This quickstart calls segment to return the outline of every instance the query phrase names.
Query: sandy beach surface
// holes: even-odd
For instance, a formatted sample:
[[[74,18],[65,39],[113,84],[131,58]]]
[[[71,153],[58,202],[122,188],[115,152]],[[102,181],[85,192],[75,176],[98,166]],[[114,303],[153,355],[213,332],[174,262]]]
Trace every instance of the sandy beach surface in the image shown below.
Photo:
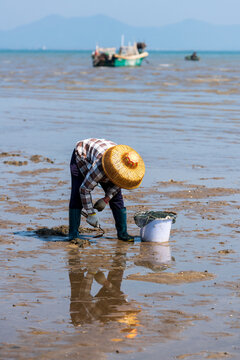
[[[239,94],[240,54],[202,54],[199,64],[184,62],[182,53],[153,53],[141,68],[105,69],[91,67],[90,53],[66,52],[0,52],[0,115],[1,122],[0,145],[0,264],[1,271],[0,298],[1,302],[0,323],[0,359],[109,359],[113,360],[174,359],[194,360],[211,359],[240,359],[239,331],[240,327],[240,312],[239,307],[240,287],[239,240],[240,236],[239,125],[240,98]],[[98,215],[105,234],[98,238],[99,232],[89,228],[83,217],[81,224],[81,243],[70,243],[67,239],[70,186],[69,163],[72,150],[77,141],[89,137],[99,137],[130,145],[142,155],[146,165],[146,175],[140,187],[132,191],[123,190],[128,216],[128,232],[136,236],[134,244],[118,241],[110,208]],[[172,224],[169,242],[162,244],[141,242],[139,229],[134,222],[134,214],[140,210],[164,210],[177,212],[176,223]],[[101,188],[96,188],[93,195],[95,201],[103,195]]]

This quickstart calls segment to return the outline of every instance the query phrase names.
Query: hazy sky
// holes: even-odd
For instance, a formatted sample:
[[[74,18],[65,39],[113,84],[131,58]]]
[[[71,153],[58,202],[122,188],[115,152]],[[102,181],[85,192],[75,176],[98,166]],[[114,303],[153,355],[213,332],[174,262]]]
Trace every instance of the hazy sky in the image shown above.
[[[240,24],[240,0],[120,0],[25,0],[0,0],[0,30],[10,29],[20,25],[34,21],[51,14],[57,14],[69,17],[74,17],[89,16],[99,14],[103,14],[114,18],[131,25],[138,26],[159,26],[180,21],[188,18],[203,20],[215,24]]]

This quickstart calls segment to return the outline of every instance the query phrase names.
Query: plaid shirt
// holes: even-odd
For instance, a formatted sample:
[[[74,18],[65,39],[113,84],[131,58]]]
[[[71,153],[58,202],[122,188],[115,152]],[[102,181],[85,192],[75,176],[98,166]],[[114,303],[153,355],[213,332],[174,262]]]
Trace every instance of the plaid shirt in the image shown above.
[[[92,138],[77,142],[75,149],[76,159],[77,166],[84,177],[84,180],[79,189],[82,203],[84,209],[89,213],[93,213],[94,211],[92,201],[91,192],[99,182],[109,182],[109,186],[106,192],[105,196],[112,198],[120,189],[120,188],[111,183],[105,174],[103,169],[102,162],[102,157],[105,151],[111,147],[115,146],[115,143],[104,139],[96,139]]]

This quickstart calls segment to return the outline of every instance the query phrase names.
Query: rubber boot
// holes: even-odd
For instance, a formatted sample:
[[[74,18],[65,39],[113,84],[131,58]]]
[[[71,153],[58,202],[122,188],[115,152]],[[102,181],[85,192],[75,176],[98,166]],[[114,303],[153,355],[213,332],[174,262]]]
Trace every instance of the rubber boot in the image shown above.
[[[127,232],[127,217],[126,208],[121,208],[123,209],[116,209],[112,210],[113,215],[115,220],[115,224],[117,232],[118,239],[121,240],[129,242],[133,242],[134,240],[134,236],[129,235]]]
[[[69,240],[73,240],[75,238],[79,238],[79,234],[78,229],[80,225],[80,221],[81,211],[80,209],[71,209],[70,207],[69,212]]]

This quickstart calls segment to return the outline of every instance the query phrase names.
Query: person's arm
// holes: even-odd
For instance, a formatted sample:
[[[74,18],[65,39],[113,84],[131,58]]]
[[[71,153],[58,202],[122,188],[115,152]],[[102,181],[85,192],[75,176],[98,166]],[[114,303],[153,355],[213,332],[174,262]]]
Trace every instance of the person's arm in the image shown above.
[[[104,210],[106,206],[114,195],[119,191],[120,191],[120,188],[112,184],[112,186],[109,186],[106,191],[105,196],[105,197],[98,200],[94,205],[94,209],[96,209],[101,212],[102,211]]]
[[[110,186],[109,186],[105,194],[105,197],[109,198],[109,200],[114,196],[120,191],[120,188],[118,186],[114,185]]]
[[[104,174],[101,167],[101,160],[97,161],[88,172],[83,182],[80,187],[79,192],[80,190],[80,195],[83,208],[87,211],[88,214],[91,214],[95,212],[93,206],[91,193],[98,183],[103,179],[104,175]]]
[[[98,160],[92,167],[88,172],[80,188],[80,194],[83,208],[87,211],[88,215],[89,214],[95,213],[94,208],[98,210],[98,211],[102,211],[103,210],[105,206],[100,205],[100,208],[93,206],[91,193],[96,186],[96,185],[102,181],[105,176],[104,169],[103,171],[101,160]],[[119,191],[120,191],[120,188],[113,184],[106,189],[105,196],[101,202],[103,205],[108,204],[108,203],[115,194]]]

